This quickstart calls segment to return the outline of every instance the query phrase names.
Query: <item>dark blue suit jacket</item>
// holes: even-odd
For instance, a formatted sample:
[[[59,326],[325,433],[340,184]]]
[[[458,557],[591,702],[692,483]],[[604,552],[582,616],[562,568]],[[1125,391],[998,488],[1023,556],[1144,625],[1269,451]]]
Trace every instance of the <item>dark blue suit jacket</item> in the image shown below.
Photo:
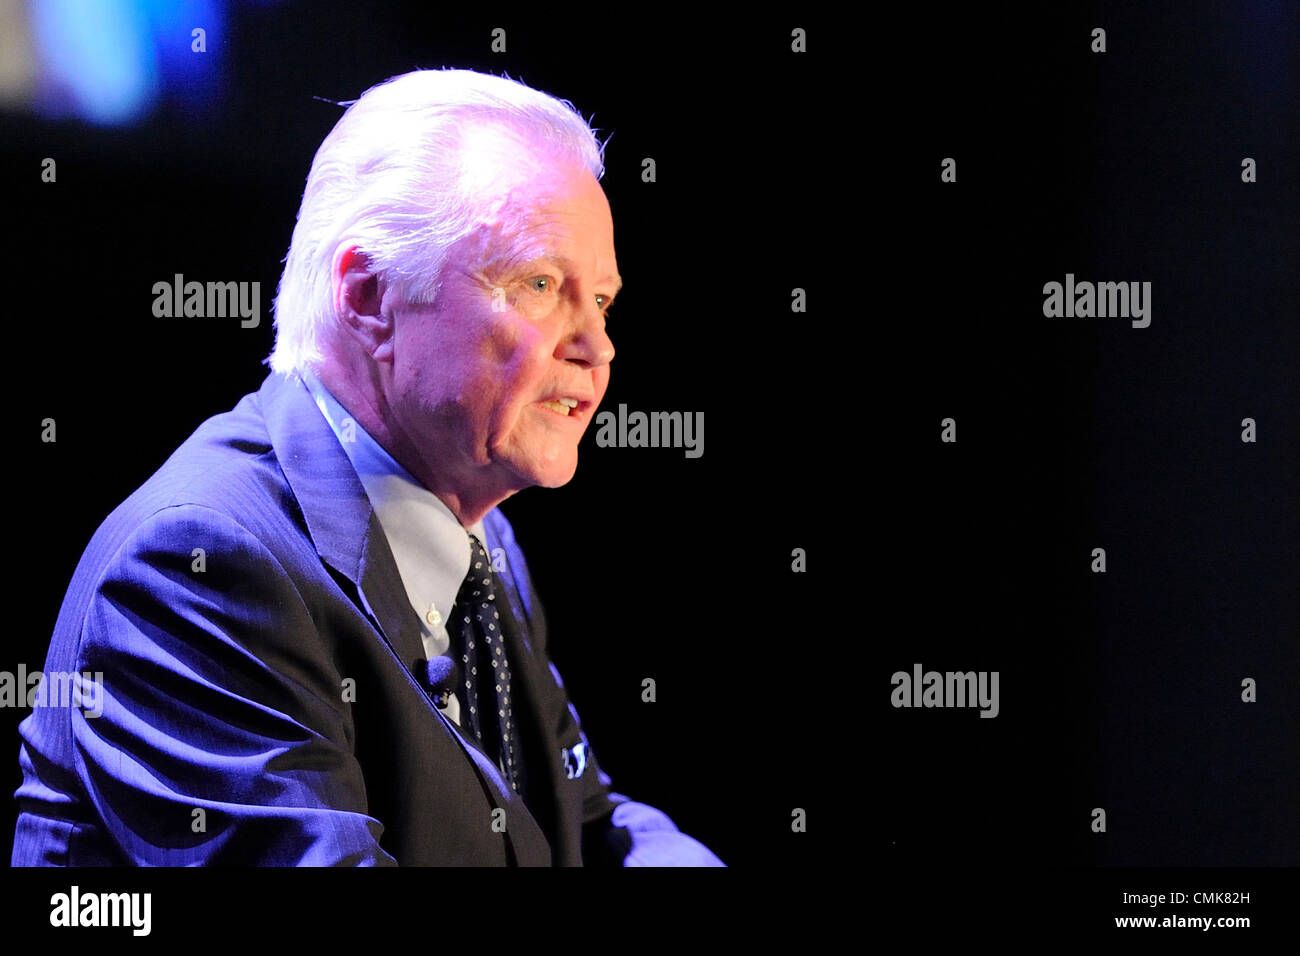
[[[716,858],[657,811],[612,792],[593,755],[575,759],[585,738],[558,674],[546,657],[546,623],[509,524],[497,509],[484,519],[488,550],[503,549],[508,567],[498,572],[513,614],[503,614],[503,628],[514,670],[516,712],[528,776],[527,803],[511,791],[492,761],[435,706],[421,682],[424,655],[418,622],[377,519],[346,455],[298,377],[273,374],[231,411],[208,420],[98,528],[77,567],[57,621],[44,673],[103,674],[101,700],[93,706],[37,706],[21,726],[19,813],[13,853],[14,865],[357,864],[443,865],[718,864]]]

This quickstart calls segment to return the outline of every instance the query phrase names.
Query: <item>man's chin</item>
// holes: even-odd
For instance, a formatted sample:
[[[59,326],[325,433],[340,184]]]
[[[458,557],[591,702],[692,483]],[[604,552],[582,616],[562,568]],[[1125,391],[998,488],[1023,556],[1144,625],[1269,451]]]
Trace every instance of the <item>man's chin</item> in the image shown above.
[[[573,467],[565,473],[551,469],[546,472],[543,476],[540,476],[535,486],[547,488],[558,488],[564,486],[572,480],[576,473],[576,461]]]
[[[573,455],[568,462],[556,461],[545,463],[534,461],[525,466],[511,469],[518,478],[520,487],[560,488],[570,482],[576,474],[577,466],[577,457]]]

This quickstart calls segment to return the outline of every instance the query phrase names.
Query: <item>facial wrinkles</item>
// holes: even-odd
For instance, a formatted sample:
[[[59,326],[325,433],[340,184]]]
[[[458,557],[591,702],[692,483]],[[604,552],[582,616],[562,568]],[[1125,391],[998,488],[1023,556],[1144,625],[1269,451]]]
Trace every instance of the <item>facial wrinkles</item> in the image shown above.
[[[507,441],[521,414],[529,402],[531,383],[538,377],[537,354],[541,331],[514,320],[497,322],[492,334],[486,337],[482,344],[483,357],[492,370],[492,380],[497,384],[492,394],[477,396],[478,401],[486,403],[497,412],[488,419],[489,434],[484,437],[488,448],[496,449]],[[508,397],[512,399],[508,404],[504,400]]]
[[[592,225],[608,215],[591,197],[573,209],[558,182],[510,191],[511,203],[496,209],[463,248],[465,267],[456,305],[489,327],[464,331],[479,342],[474,355],[466,357],[466,368],[478,367],[480,385],[463,398],[479,411],[464,424],[476,423],[467,452],[477,466],[497,460],[521,463],[527,459],[552,463],[569,453],[571,440],[531,418],[533,403],[574,385],[574,377],[555,371],[556,346],[571,329],[560,327],[562,316],[575,316],[580,305],[578,297],[593,298],[597,290],[587,286],[589,268],[593,277],[613,271],[613,263],[605,249],[612,241],[607,224]],[[567,258],[581,265],[584,273],[575,277],[551,264],[534,262],[548,255]],[[535,294],[526,284],[534,274],[549,274],[557,284],[555,290]],[[609,370],[586,371],[595,398],[603,393]],[[506,296],[506,312],[492,311],[493,291],[499,287]]]

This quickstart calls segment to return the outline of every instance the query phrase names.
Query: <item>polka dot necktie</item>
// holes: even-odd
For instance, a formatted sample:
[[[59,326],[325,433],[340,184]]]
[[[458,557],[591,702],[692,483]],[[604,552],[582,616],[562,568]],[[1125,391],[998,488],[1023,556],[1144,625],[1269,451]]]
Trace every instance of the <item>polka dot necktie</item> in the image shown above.
[[[472,534],[468,536],[472,551],[469,572],[457,595],[448,628],[454,651],[460,657],[464,682],[458,692],[462,699],[462,722],[474,737],[495,760],[515,791],[519,791],[519,768],[512,711],[511,673],[500,624],[497,600],[500,589],[492,571],[489,557],[482,543]]]

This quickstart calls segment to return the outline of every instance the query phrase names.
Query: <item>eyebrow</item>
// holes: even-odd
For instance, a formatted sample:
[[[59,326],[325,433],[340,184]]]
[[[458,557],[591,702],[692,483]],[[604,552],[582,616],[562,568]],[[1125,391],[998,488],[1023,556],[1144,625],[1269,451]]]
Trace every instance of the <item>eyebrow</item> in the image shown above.
[[[580,271],[576,263],[563,255],[544,253],[533,261],[550,261],[573,273]],[[598,281],[606,283],[613,283],[615,295],[623,288],[623,280],[618,275],[609,275]]]

